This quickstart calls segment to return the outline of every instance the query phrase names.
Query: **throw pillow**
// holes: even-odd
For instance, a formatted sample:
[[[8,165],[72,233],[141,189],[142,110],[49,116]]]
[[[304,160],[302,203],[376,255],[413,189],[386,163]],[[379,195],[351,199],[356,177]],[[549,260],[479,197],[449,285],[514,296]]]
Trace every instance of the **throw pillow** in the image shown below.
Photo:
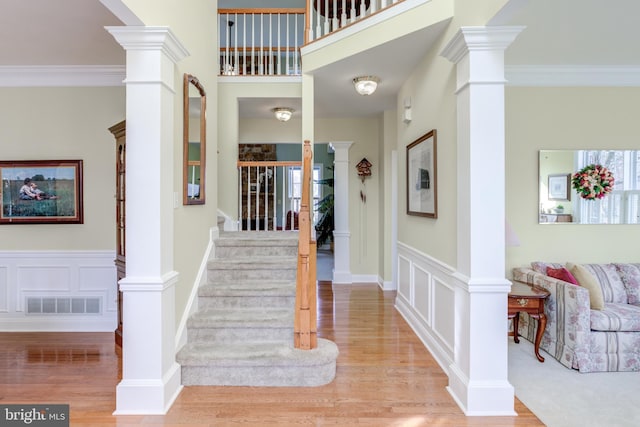
[[[531,262],[531,266],[533,270],[537,272],[542,274],[546,274],[546,271],[547,267],[557,268],[561,268],[565,266],[564,265],[560,263],[555,263],[541,262],[537,261],[535,262]]]
[[[546,275],[570,283],[574,285],[579,285],[576,279],[565,267],[557,268],[553,268],[548,266],[546,270]]]
[[[578,264],[567,263],[567,268],[576,279],[579,285],[585,288],[589,291],[591,309],[598,310],[602,310],[604,307],[604,299],[602,291],[596,278],[584,267]]]

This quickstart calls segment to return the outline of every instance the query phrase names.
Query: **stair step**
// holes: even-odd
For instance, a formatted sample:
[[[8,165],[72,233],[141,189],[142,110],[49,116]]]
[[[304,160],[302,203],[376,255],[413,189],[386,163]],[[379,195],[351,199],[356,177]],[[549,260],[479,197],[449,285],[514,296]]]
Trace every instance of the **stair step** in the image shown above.
[[[182,367],[182,384],[187,385],[225,385],[248,386],[319,386],[331,382],[335,376],[338,348],[333,342],[319,338],[317,348],[312,350],[294,349],[291,344],[277,345],[271,343],[259,342],[248,344],[222,345],[211,343],[188,343],[175,357]]]
[[[284,343],[291,342],[293,338],[294,315],[293,306],[287,310],[265,309],[202,309],[191,316],[187,323],[188,342],[193,343],[213,342],[223,344],[245,343],[256,341],[267,341]]]
[[[216,327],[222,325],[229,327],[239,327],[247,325],[254,327],[264,327],[286,325],[289,320],[293,321],[293,306],[290,310],[282,309],[246,309],[242,310],[238,309],[210,309],[200,310],[192,315],[188,322],[189,326],[196,327]]]
[[[259,255],[266,256],[296,256],[298,249],[298,232],[267,231],[245,232],[225,232],[216,240],[215,247],[215,258],[254,257]]]
[[[257,308],[274,308],[293,309],[295,302],[295,293],[296,285],[295,281],[273,281],[251,281],[224,283],[205,284],[199,288],[198,295],[198,305],[199,309],[209,309],[236,308],[240,309]]]
[[[198,293],[199,297],[218,296],[275,296],[282,296],[295,295],[296,282],[292,280],[272,280],[268,281],[260,280],[247,281],[221,282],[203,285],[199,288]]]
[[[258,279],[267,280],[280,279],[295,280],[297,271],[297,258],[290,256],[274,256],[270,257],[254,257],[223,259],[213,259],[208,262],[208,266],[207,283],[234,281],[248,279]]]

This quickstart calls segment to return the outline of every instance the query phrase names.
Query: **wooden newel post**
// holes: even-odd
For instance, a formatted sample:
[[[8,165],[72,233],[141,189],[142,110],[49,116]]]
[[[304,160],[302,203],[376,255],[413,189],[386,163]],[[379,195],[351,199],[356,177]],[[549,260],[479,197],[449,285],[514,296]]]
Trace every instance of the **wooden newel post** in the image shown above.
[[[310,209],[310,197],[312,169],[312,154],[309,140],[305,141],[303,152],[303,170],[301,206],[299,214],[299,234],[295,313],[294,326],[294,348],[309,350],[317,347],[316,279],[316,242],[312,240]]]

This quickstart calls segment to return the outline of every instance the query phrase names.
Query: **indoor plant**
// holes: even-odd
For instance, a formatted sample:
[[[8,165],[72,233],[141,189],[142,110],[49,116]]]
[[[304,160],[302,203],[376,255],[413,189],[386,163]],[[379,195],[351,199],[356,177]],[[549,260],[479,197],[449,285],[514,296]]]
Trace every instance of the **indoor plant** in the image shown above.
[[[315,227],[316,233],[316,240],[318,248],[328,242],[333,243],[334,219],[334,193],[333,195],[334,177],[329,178],[316,181],[319,184],[324,185],[330,188],[331,192],[318,201],[317,210],[320,217]],[[333,167],[326,167],[330,169],[333,174]]]

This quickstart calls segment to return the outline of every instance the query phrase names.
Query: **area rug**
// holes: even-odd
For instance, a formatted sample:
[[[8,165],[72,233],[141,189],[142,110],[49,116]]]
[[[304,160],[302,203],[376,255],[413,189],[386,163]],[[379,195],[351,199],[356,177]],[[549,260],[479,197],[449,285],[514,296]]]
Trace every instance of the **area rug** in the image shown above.
[[[613,427],[640,426],[640,406],[637,402],[640,395],[640,372],[631,372],[582,373],[566,368],[541,349],[541,354],[546,360],[541,364],[535,357],[532,343],[522,338],[516,345],[510,337],[509,344],[509,380],[514,387],[516,397],[523,403],[548,427]]]

